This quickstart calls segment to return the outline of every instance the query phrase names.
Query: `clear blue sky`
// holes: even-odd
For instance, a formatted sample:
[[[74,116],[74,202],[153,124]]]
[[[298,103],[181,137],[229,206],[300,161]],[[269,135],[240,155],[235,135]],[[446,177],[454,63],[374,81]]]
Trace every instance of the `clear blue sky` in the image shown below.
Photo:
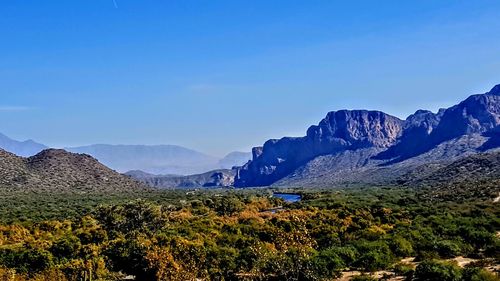
[[[328,111],[342,109],[378,109],[402,118],[420,108],[435,110],[452,105],[473,93],[484,92],[500,81],[500,1],[449,1],[445,0],[391,1],[358,1],[198,0],[116,0],[116,7],[112,0],[3,0],[0,4],[0,132],[18,139],[31,138],[54,147],[95,143],[128,144],[178,144],[216,155],[222,155],[233,150],[248,150],[270,138],[303,135],[309,125],[317,123]]]

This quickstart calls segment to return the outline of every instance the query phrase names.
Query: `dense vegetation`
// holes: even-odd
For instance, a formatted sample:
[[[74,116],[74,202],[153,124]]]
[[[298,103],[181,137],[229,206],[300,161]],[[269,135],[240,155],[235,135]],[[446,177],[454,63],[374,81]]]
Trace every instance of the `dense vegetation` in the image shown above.
[[[267,189],[239,191],[218,190],[189,192],[183,191],[168,191],[143,194],[100,195],[91,197],[75,194],[50,195],[25,193],[13,194],[1,203],[0,246],[0,280],[122,280],[127,276],[135,276],[137,280],[286,280],[333,280],[347,270],[358,270],[368,273],[354,280],[373,280],[369,273],[381,270],[389,270],[410,280],[500,280],[483,267],[498,264],[500,257],[500,243],[497,234],[500,229],[500,209],[498,204],[483,201],[449,202],[423,201],[420,195],[409,190],[376,188],[335,191],[319,190],[300,190],[304,199],[299,203],[288,204],[279,199],[270,197],[271,191]],[[446,260],[459,256],[472,257],[478,261],[464,268]],[[405,257],[415,257],[416,264],[407,264],[399,262]]]

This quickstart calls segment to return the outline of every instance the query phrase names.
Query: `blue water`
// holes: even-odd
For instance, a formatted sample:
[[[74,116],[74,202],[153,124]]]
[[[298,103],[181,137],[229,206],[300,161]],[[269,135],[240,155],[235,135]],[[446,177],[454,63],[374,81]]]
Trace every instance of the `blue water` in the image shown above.
[[[273,193],[273,196],[279,198],[280,198],[289,203],[293,203],[301,201],[302,198],[300,194],[284,193]]]

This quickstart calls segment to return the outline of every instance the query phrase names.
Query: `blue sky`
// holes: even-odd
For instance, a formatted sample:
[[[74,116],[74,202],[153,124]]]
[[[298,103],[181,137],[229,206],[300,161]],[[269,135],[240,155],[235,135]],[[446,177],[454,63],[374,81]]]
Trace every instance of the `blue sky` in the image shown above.
[[[127,144],[179,144],[218,156],[234,150],[248,150],[270,138],[303,135],[309,125],[317,123],[329,111],[341,109],[378,109],[402,118],[420,108],[435,110],[454,104],[471,94],[484,92],[500,81],[500,1],[361,1],[197,0],[116,0],[117,6],[110,0],[5,0],[0,3],[0,132],[18,139],[31,138],[51,146],[66,146],[96,143]]]

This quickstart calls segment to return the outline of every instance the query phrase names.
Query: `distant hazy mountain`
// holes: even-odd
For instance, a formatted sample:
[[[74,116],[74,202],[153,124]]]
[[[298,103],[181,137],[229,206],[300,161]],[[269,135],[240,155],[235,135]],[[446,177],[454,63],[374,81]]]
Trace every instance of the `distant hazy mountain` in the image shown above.
[[[242,166],[252,159],[252,153],[250,152],[242,152],[236,151],[228,154],[223,158],[219,161],[219,166],[224,169],[230,169],[235,166]]]
[[[261,147],[257,147],[252,150],[252,160],[236,172],[235,187],[278,185],[295,186],[333,186],[340,183],[345,184],[359,183],[364,184],[380,183],[385,184],[422,165],[444,165],[465,156],[495,149],[500,147],[500,84],[485,94],[473,95],[458,104],[447,109],[442,109],[437,113],[421,110],[403,120],[379,111],[355,110],[343,110],[330,112],[318,125],[309,127],[305,137],[275,139],[269,140]]]
[[[212,170],[219,168],[219,159],[196,151],[179,146],[171,145],[113,145],[99,144],[87,146],[66,148],[68,151],[88,154],[94,157],[107,166],[120,172],[125,172],[133,170],[139,170],[153,174],[167,174],[186,175],[200,173]]]
[[[221,169],[198,174],[185,176],[165,175],[154,175],[139,171],[130,171],[125,174],[152,187],[161,188],[196,188],[225,187],[232,186],[234,182],[235,170],[225,169]]]
[[[0,133],[0,148],[4,150],[15,154],[19,156],[25,157],[34,155],[43,150],[48,148],[47,146],[38,143],[32,140],[20,141],[14,140]]]
[[[67,192],[72,193],[104,192],[143,191],[149,189],[145,185],[126,176],[118,173],[108,168],[100,163],[95,159],[88,155],[78,154],[71,153],[63,150],[53,149],[48,149],[28,158],[20,157],[6,151],[0,149],[0,188],[4,188],[17,189],[27,191]]]

